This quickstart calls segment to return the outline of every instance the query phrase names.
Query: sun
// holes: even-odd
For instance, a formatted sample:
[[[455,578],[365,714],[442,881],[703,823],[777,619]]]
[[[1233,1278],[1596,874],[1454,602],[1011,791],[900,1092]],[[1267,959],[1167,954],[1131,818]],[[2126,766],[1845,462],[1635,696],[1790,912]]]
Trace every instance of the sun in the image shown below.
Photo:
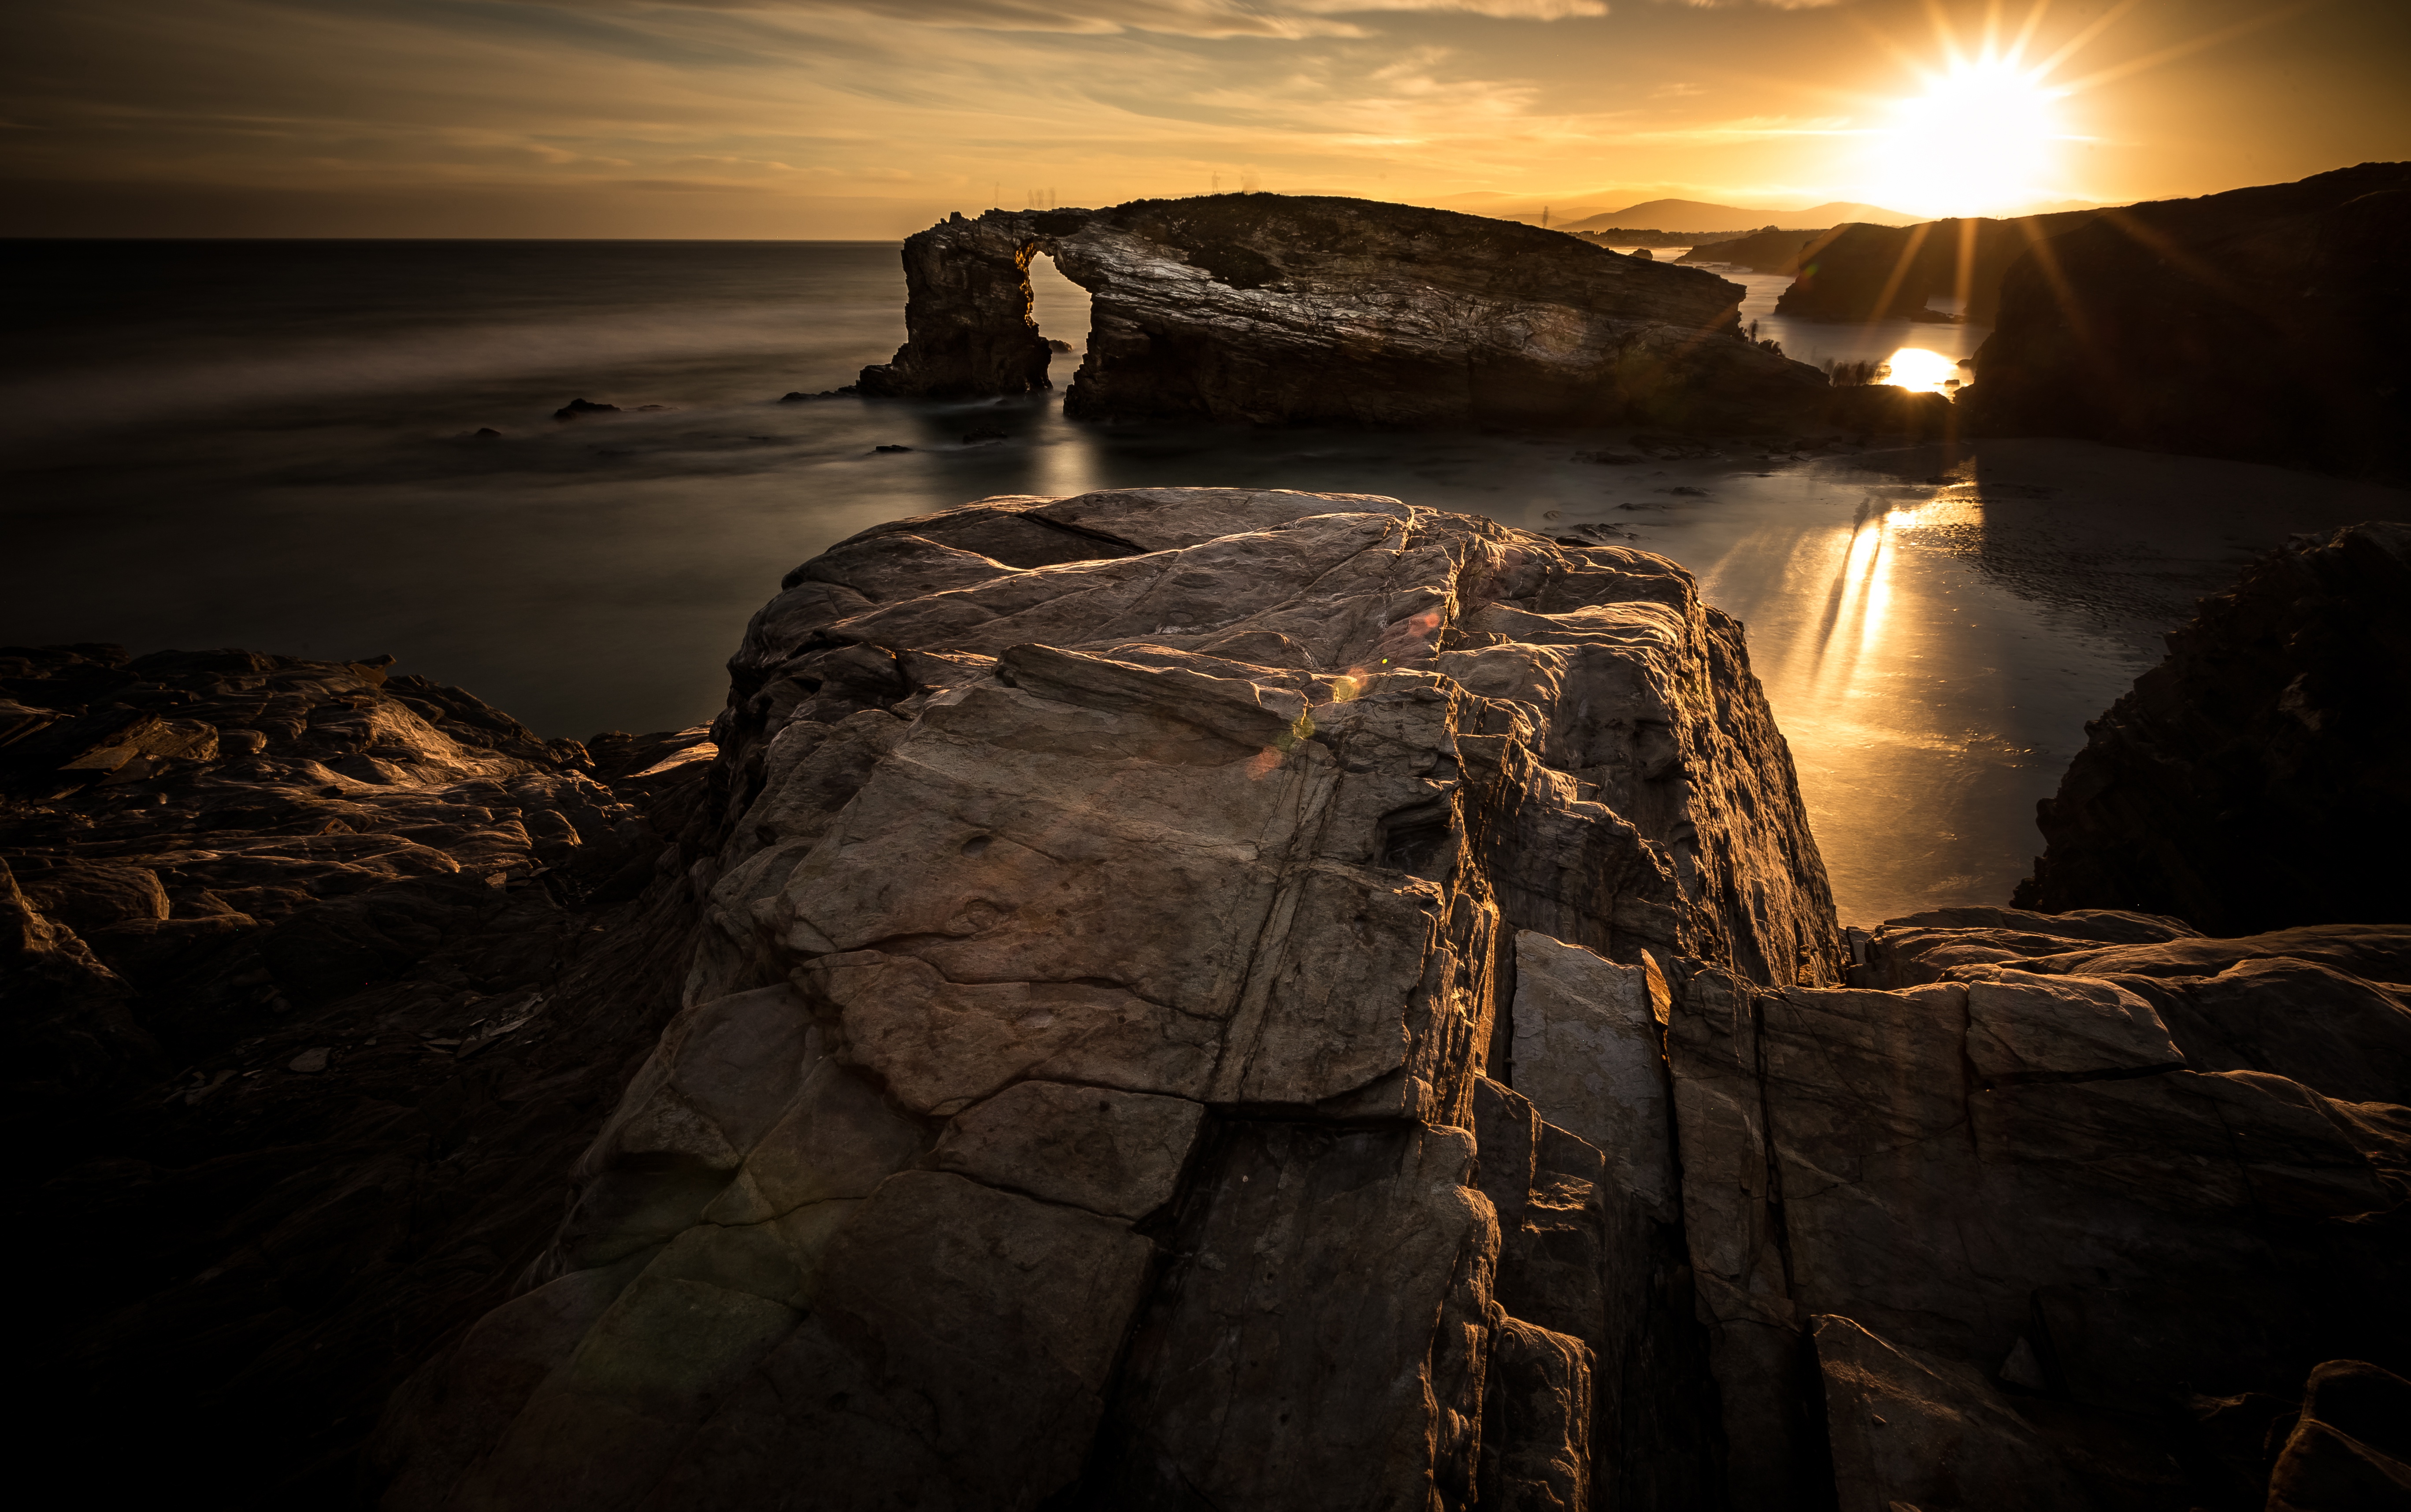
[[[2064,92],[2044,82],[2041,68],[2024,66],[2016,58],[1989,56],[1955,61],[1942,73],[1929,77],[1924,94],[1892,103],[1892,119],[1878,138],[1883,203],[1897,203],[1939,214],[1980,214],[2010,210],[2046,195],[2058,167],[2056,151],[2067,134],[2056,110]]]

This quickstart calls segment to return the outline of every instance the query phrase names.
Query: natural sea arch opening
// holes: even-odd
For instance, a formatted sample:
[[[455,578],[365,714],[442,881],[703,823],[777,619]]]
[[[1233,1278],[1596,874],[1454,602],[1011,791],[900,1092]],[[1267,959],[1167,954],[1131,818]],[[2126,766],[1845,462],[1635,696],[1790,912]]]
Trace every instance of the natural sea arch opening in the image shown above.
[[[1031,294],[1031,313],[1044,339],[1065,343],[1069,350],[1056,349],[1047,369],[1049,382],[1058,392],[1067,387],[1086,351],[1090,325],[1090,294],[1061,273],[1049,254],[1033,249],[1029,257],[1028,277]]]

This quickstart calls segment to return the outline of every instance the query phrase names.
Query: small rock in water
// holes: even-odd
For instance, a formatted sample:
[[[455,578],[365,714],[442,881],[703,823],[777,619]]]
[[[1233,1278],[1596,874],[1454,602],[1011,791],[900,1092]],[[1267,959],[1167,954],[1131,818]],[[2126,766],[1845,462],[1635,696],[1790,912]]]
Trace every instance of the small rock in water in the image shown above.
[[[899,444],[881,444],[874,447],[874,451],[880,453],[901,453],[910,452],[915,449],[909,445]]]
[[[1059,339],[1047,339],[1047,344],[1050,350],[1057,353],[1067,354],[1072,353],[1074,349],[1069,342]]]
[[[487,440],[501,439],[503,433],[495,429],[489,427],[479,429],[473,433],[472,439],[483,441]]]
[[[674,407],[658,403],[651,403],[636,407],[637,413],[655,413],[671,411]]]
[[[1664,490],[1671,494],[1688,497],[1707,497],[1706,490],[1695,487],[1684,486],[1676,486]]]
[[[980,428],[964,432],[960,440],[966,444],[975,444],[1002,442],[1008,439],[1006,431],[990,428]]]
[[[1633,465],[1646,460],[1643,456],[1633,453],[1613,450],[1576,451],[1570,459],[1574,462],[1602,465]]]
[[[580,398],[575,399],[563,408],[554,412],[553,418],[565,421],[575,419],[584,414],[597,413],[619,413],[619,407],[611,404],[592,402]]]
[[[287,1069],[293,1072],[308,1074],[322,1072],[328,1065],[330,1051],[330,1047],[320,1046],[305,1050],[287,1063]]]

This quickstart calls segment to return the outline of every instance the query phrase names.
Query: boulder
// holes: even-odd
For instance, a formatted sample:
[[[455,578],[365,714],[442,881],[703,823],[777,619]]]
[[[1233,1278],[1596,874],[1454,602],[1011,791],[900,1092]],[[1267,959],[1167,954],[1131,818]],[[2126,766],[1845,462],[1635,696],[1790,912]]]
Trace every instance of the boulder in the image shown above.
[[[1027,269],[1041,253],[1091,295],[1091,330],[1064,407],[1075,418],[1172,416],[1259,424],[1332,424],[1385,427],[1648,423],[1730,429],[1774,422],[1815,403],[1821,385],[1815,371],[1740,338],[1740,287],[1699,269],[1654,265],[1541,227],[1381,201],[1249,194],[1134,202],[1106,209],[958,214],[906,240],[908,342],[891,362],[865,370],[857,385],[867,395],[949,397],[1014,394],[1049,387],[1050,343],[1037,333]]]

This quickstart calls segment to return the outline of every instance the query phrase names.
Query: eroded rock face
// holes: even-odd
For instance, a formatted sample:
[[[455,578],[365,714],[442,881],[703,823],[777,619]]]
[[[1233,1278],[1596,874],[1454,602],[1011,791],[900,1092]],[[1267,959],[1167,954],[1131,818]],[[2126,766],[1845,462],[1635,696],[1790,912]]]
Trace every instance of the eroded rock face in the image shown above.
[[[707,870],[712,926],[675,1020],[573,1174],[572,1213],[520,1293],[419,1374],[383,1432],[388,1506],[1263,1507],[1694,1506],[1714,1489],[1707,1373],[1686,1294],[1658,1025],[1673,959],[1716,959],[1740,982],[1833,984],[1842,969],[1829,900],[1789,766],[1732,624],[1661,558],[1550,540],[1371,497],[1172,488],[985,502],[870,531],[797,569],[746,634],[719,736],[729,841]]]
[[[2221,941],[2148,916],[1965,909],[1880,930],[1853,981],[1923,981],[1921,985],[1770,991],[1706,971],[1674,1005],[1667,1035],[1688,1243],[1719,1386],[1734,1506],[1815,1506],[1828,1472],[1843,1507],[2260,1505],[2279,1442],[2263,1432],[2317,1362],[2347,1355],[2400,1361],[2411,1348],[2403,1220],[2411,1192],[2410,1013],[2397,987],[2411,961],[2411,930],[2340,927]],[[1821,1374],[1821,1403],[1795,1384]]]
[[[1378,426],[1552,425],[1625,421],[1731,429],[1782,422],[1813,410],[1825,385],[1821,374],[1739,337],[1740,287],[1705,272],[1629,258],[1561,233],[1464,214],[1373,201],[1253,194],[1140,201],[1099,211],[989,211],[973,221],[957,215],[906,240],[908,342],[892,362],[863,371],[858,386],[867,395],[948,397],[1016,393],[1047,386],[1048,349],[1030,314],[1028,261],[1041,252],[1093,297],[1090,342],[1065,400],[1066,414],[1089,419],[1166,415],[1255,423],[1314,423]]]
[[[2401,477],[2404,464],[2396,438],[2411,429],[2411,401],[2392,377],[2411,325],[2389,293],[2411,242],[2411,164],[2369,163],[2293,182],[2126,207],[2052,238],[2010,265],[2002,279],[1997,327],[1976,357],[1976,383],[1961,396],[1971,434],[2079,436],[2124,445]]]
[[[2020,908],[2047,909],[2135,908],[2177,917],[2215,935],[2244,935],[2312,923],[2397,923],[2411,918],[2411,885],[2392,858],[2411,842],[2411,782],[2402,754],[2411,738],[2411,525],[2373,521],[2321,539],[2302,538],[2255,564],[2233,589],[2202,602],[2196,619],[2170,636],[2170,654],[2094,723],[2054,796],[2038,807],[2047,849],[2015,895]]]

